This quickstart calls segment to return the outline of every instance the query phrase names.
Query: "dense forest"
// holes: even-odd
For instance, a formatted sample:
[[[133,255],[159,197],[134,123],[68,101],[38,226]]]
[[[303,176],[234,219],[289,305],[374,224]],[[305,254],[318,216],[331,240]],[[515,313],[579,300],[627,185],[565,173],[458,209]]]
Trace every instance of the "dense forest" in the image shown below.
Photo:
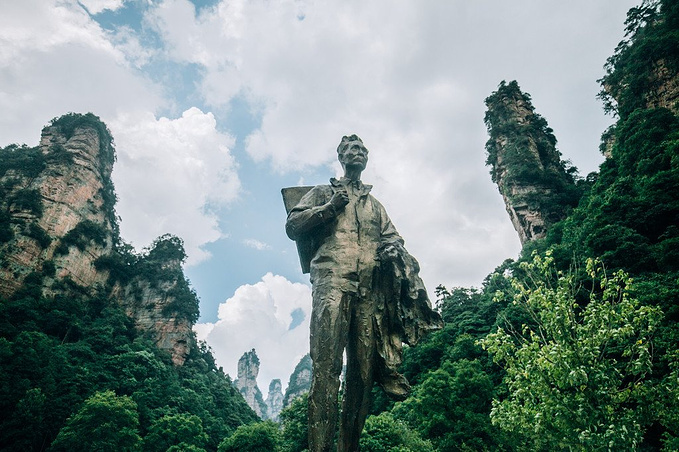
[[[517,82],[504,82],[486,99],[489,139],[486,149],[492,177],[515,187],[540,186],[540,190],[507,192],[506,200],[523,203],[529,211],[544,213],[543,231],[526,239],[520,257],[502,262],[479,288],[436,288],[437,304],[446,326],[405,351],[402,369],[414,388],[405,401],[392,403],[376,387],[373,408],[360,441],[362,452],[576,450],[679,450],[679,117],[679,3],[672,0],[645,1],[628,12],[625,37],[604,66],[600,95],[604,109],[617,119],[602,135],[600,150],[606,157],[597,172],[582,176],[556,152],[556,139],[544,118],[533,111],[530,95],[521,92]],[[24,276],[22,288],[0,302],[0,449],[11,451],[258,451],[301,452],[307,448],[306,395],[296,399],[280,414],[281,424],[259,421],[217,365],[206,345],[192,345],[182,366],[135,327],[123,306],[112,301],[111,289],[143,275],[149,285],[168,279],[178,281],[175,311],[195,322],[198,302],[183,275],[170,274],[162,262],[186,258],[179,238],[164,235],[139,255],[117,239],[114,192],[104,188],[114,238],[111,251],[96,262],[110,276],[101,288],[85,288],[70,280],[56,280],[54,264],[43,263],[41,270]],[[42,207],[36,192],[14,186],[20,178],[6,179],[0,190],[0,244],[10,241],[19,230],[45,249],[53,239],[11,212],[22,211],[39,217]],[[45,156],[36,149],[12,145],[0,150],[0,177],[18,171],[39,173],[49,160],[70,158],[57,148]],[[110,240],[95,226],[85,223],[59,244],[62,254],[71,248]],[[53,121],[64,129],[88,121],[111,143],[107,130],[95,117],[85,115]],[[525,107],[528,120],[517,124],[509,120],[505,99],[515,99]],[[506,143],[505,174],[497,173],[498,142]],[[532,156],[523,152],[529,141],[539,150]]]

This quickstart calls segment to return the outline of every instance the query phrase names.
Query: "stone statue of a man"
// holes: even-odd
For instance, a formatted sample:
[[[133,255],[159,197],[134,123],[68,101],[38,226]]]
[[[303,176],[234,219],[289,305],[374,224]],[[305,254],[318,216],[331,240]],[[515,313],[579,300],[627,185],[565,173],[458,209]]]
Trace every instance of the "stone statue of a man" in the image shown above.
[[[410,388],[405,378],[396,371],[401,361],[403,341],[413,346],[425,332],[442,327],[441,317],[432,309],[423,284],[418,275],[419,267],[416,260],[403,248],[403,241],[380,203],[370,194],[371,186],[362,183],[360,177],[368,162],[368,151],[359,137],[352,135],[343,137],[337,151],[339,160],[344,170],[344,178],[330,180],[330,184],[312,187],[289,212],[286,228],[289,237],[298,242],[303,269],[310,271],[313,300],[310,339],[310,352],[313,363],[312,383],[309,396],[309,444],[311,452],[331,451],[336,428],[338,393],[345,349],[347,361],[337,451],[357,451],[359,438],[370,407],[372,386],[376,381],[391,397],[401,400],[407,396]]]

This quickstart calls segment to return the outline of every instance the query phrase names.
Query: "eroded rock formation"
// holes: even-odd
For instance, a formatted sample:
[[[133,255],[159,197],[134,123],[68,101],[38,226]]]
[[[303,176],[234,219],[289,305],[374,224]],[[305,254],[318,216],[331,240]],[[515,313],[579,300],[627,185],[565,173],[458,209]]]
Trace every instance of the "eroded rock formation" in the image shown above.
[[[676,69],[670,70],[664,60],[660,60],[655,63],[652,73],[652,80],[649,84],[653,87],[646,96],[647,108],[666,108],[671,110],[675,115],[679,113],[679,80]]]
[[[94,265],[96,259],[112,250],[112,224],[105,211],[106,180],[110,181],[113,160],[103,155],[99,133],[93,128],[76,128],[69,137],[54,127],[45,127],[38,148],[17,148],[12,152],[19,164],[15,167],[10,166],[1,174],[3,190],[2,202],[9,216],[10,233],[0,247],[2,262],[0,269],[0,295],[8,297],[22,286],[27,276],[36,271],[44,271],[50,274],[46,285],[51,287],[56,280],[68,278],[80,285],[87,287],[105,283],[108,275],[97,271]],[[51,262],[50,269],[42,269],[45,262]],[[19,154],[32,154],[32,158]]]
[[[280,413],[283,408],[283,397],[281,379],[275,379],[270,382],[267,398],[265,402],[267,409],[267,413],[266,418],[278,423]]]
[[[255,350],[253,349],[244,353],[239,360],[238,365],[238,377],[234,382],[234,386],[239,390],[246,402],[260,418],[267,419],[267,407],[264,401],[256,380],[258,375],[260,362]]]
[[[125,307],[127,314],[134,319],[137,328],[152,338],[160,349],[170,351],[174,365],[182,365],[195,341],[192,331],[193,326],[198,317],[198,301],[195,294],[189,286],[181,265],[185,257],[180,239],[166,235],[155,240],[148,252],[139,257],[134,266],[136,273],[126,282],[116,282],[113,288],[113,293],[120,293],[116,297]]]
[[[522,92],[515,80],[508,84],[502,81],[497,91],[486,99],[487,111],[485,119],[490,137],[485,147],[488,152],[487,164],[491,166],[491,174],[504,200],[507,211],[522,244],[545,236],[549,227],[566,216],[570,208],[577,204],[580,195],[574,180],[575,169],[561,159],[561,155],[556,146],[556,139],[544,118],[536,114],[529,95]]]
[[[114,208],[115,196],[111,176],[115,156],[111,136],[104,124],[94,115],[69,114],[57,119],[43,129],[40,144],[34,148],[13,145],[3,149],[0,164],[0,295],[9,299],[28,287],[36,288],[46,297],[62,294],[97,293],[111,301],[122,304],[138,329],[155,341],[158,347],[169,352],[175,365],[182,365],[193,342],[192,326],[197,317],[197,301],[183,274],[181,263],[184,257],[180,239],[170,237],[159,238],[146,254],[136,255],[127,250],[120,239]]]
[[[312,375],[312,362],[309,354],[306,354],[297,365],[290,377],[283,401],[283,406],[284,408],[290,405],[294,399],[309,391],[311,385]]]

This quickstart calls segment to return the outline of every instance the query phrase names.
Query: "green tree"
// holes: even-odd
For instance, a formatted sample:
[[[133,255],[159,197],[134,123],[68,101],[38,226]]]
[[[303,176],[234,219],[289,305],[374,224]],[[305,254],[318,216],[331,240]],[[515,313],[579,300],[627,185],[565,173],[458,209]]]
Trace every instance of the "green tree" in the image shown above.
[[[604,109],[608,112],[614,112],[624,119],[629,114],[637,108],[645,108],[656,95],[659,85],[675,78],[679,70],[679,7],[675,0],[643,0],[640,6],[631,8],[627,14],[625,39],[619,43],[613,56],[608,59],[605,66],[606,74],[600,81],[602,89],[598,96],[604,101]]]
[[[645,429],[654,417],[646,401],[653,398],[654,390],[648,378],[652,363],[652,337],[662,317],[660,308],[643,305],[629,295],[631,280],[622,270],[609,277],[598,261],[588,260],[587,269],[593,287],[584,306],[575,301],[578,288],[574,276],[555,272],[549,252],[545,258],[535,255],[533,262],[522,264],[532,282],[528,284],[515,281],[514,303],[526,310],[534,319],[534,325],[525,325],[521,331],[500,329],[481,340],[482,344],[506,370],[507,397],[503,400],[494,400],[491,417],[494,424],[522,438],[523,447],[533,450],[632,450],[640,444]]]
[[[1,426],[7,437],[1,442],[6,443],[6,447],[1,448],[4,452],[17,451],[40,450],[44,445],[45,440],[48,437],[45,422],[45,397],[40,388],[34,388],[27,391],[24,397],[17,403],[16,410],[11,420]]]
[[[280,416],[282,427],[282,435],[284,450],[291,452],[301,452],[308,449],[308,392],[293,400],[292,403],[281,411]]]
[[[280,432],[277,424],[271,421],[265,421],[238,427],[232,435],[221,442],[218,448],[218,452],[279,452],[281,449],[281,441]]]
[[[188,445],[184,443],[179,443],[181,444],[170,446],[172,447],[168,448],[166,452],[206,452],[205,449],[194,445]]]
[[[50,450],[55,451],[108,451],[112,452],[121,451],[140,451],[141,439],[138,432],[139,422],[136,403],[130,398],[126,396],[118,396],[112,391],[98,392],[86,400],[78,412],[67,420],[66,424],[59,433]]]
[[[202,421],[197,415],[183,414],[170,415],[159,418],[152,424],[143,442],[143,450],[146,452],[167,452],[172,446],[176,446],[183,450],[192,447],[196,450],[202,450],[208,441],[208,437],[203,428]]]
[[[388,412],[384,412],[379,415],[368,417],[359,443],[361,451],[366,452],[434,452],[433,447],[429,441],[423,440],[415,430],[410,429],[408,425],[404,422],[396,419]]]
[[[469,449],[481,450],[496,443],[499,431],[491,425],[489,414],[494,393],[494,385],[489,375],[485,373],[479,361],[462,359],[458,361],[446,361],[441,368],[429,373],[422,383],[415,387],[412,395],[404,401],[396,404],[391,413],[396,418],[404,421],[423,438],[430,440],[439,451],[453,451]]]

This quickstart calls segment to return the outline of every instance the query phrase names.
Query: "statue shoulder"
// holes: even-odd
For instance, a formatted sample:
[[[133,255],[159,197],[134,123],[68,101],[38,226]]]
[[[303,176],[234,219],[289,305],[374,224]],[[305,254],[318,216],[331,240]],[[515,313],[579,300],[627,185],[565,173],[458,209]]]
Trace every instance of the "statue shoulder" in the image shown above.
[[[331,185],[327,184],[320,184],[322,185],[317,185],[312,187],[310,191],[310,192],[314,192],[316,194],[323,194],[332,193],[333,189]]]
[[[325,198],[329,199],[332,195],[332,190],[329,186],[319,185],[317,186],[298,186],[283,188],[281,191],[287,215],[294,210],[299,210],[304,208],[308,208],[325,203]]]
[[[304,195],[300,201],[300,203],[311,205],[316,205],[323,204],[329,200],[332,196],[333,192],[332,186],[326,184],[314,186]]]

